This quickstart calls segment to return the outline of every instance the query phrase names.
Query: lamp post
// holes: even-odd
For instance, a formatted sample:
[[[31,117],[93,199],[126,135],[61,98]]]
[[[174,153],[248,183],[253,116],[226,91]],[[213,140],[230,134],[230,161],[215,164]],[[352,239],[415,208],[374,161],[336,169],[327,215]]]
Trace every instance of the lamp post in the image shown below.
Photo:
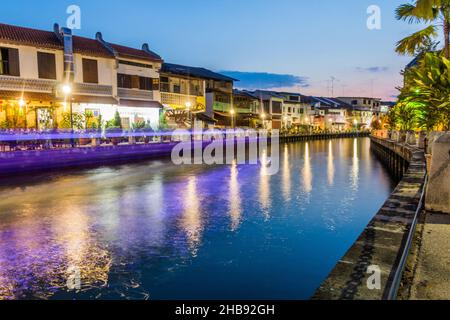
[[[231,120],[231,125],[232,129],[235,129],[235,115],[236,113],[234,109],[232,109],[230,110]]]
[[[194,126],[192,114],[192,103],[190,101],[186,101],[185,104],[185,106],[188,111],[188,115],[191,127],[190,129],[191,133],[191,141],[192,141],[194,137],[193,136],[193,132]]]
[[[62,90],[65,96],[65,100],[67,101],[68,99],[69,103],[70,122],[71,136],[71,144],[73,148],[75,145],[74,136],[73,138],[74,130],[73,124],[74,126],[73,119],[73,109],[71,96],[72,92],[72,88],[69,84],[65,84],[64,86],[63,84]]]

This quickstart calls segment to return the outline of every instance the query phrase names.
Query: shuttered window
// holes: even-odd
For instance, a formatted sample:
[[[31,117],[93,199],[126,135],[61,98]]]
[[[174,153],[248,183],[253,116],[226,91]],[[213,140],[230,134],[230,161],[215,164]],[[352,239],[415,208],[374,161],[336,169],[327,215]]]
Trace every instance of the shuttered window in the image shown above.
[[[119,74],[118,75],[118,87],[121,88],[125,88],[130,89],[132,88],[132,84],[131,75]]]
[[[56,74],[56,66],[55,55],[50,53],[38,52],[38,70],[39,78],[44,79],[50,79],[55,80],[57,79]]]
[[[19,56],[19,52],[18,49],[8,48],[0,48],[0,75],[20,76]]]
[[[84,58],[82,62],[83,66],[83,82],[86,83],[91,83],[98,84],[98,65],[97,60],[85,59]]]
[[[151,91],[152,89],[152,79],[150,78],[145,77],[141,77],[139,78],[140,84],[139,90]]]
[[[132,83],[132,88],[135,89],[139,89],[140,87],[140,77],[136,75],[132,75],[131,77]]]

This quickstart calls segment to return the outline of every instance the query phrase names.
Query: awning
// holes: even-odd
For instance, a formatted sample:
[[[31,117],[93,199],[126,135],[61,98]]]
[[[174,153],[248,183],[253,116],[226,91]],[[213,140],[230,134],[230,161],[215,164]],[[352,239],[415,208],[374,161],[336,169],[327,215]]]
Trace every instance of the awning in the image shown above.
[[[230,113],[216,112],[214,112],[214,114],[219,116],[224,117],[230,118],[232,117]]]
[[[77,103],[81,103],[102,104],[109,104],[114,105],[118,104],[118,101],[111,96],[92,96],[78,95],[74,95],[72,98],[72,102]]]
[[[201,113],[197,114],[197,119],[198,119],[205,122],[210,123],[216,123],[217,121],[206,114],[204,113]]]
[[[4,99],[5,100],[16,100],[23,99],[26,101],[54,101],[56,100],[53,94],[50,93],[32,92],[10,91],[0,90],[0,100]]]
[[[148,108],[152,108],[163,109],[164,107],[162,104],[156,101],[144,101],[140,100],[124,99],[120,99],[119,106],[128,107]]]

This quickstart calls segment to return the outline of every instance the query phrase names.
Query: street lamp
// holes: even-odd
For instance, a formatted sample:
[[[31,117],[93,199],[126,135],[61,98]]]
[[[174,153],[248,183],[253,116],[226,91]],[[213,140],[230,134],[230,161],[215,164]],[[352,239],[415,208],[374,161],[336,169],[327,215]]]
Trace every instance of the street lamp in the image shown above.
[[[188,110],[190,123],[191,123],[191,142],[193,139],[193,130],[194,126],[192,112],[192,103],[190,101],[186,101],[185,104],[186,109]]]
[[[236,113],[234,109],[232,109],[230,110],[231,120],[231,125],[234,130],[235,127],[235,115]]]
[[[69,107],[70,117],[71,137],[71,144],[73,148],[75,144],[74,141],[74,136],[73,138],[74,131],[73,124],[74,126],[73,119],[73,109],[71,96],[72,92],[72,88],[70,84],[64,84],[62,87],[62,92],[64,93],[65,97],[65,101],[69,100]]]
[[[358,121],[356,119],[352,122],[354,123],[355,131],[358,131]]]

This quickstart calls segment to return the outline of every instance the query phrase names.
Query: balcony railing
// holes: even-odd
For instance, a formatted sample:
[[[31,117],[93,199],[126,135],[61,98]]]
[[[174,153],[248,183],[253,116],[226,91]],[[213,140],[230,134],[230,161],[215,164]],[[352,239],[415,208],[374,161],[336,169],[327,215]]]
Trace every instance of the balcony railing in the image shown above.
[[[101,85],[95,84],[77,83],[75,84],[74,85],[74,94],[87,95],[97,95],[112,96],[113,92],[113,90],[112,86]]]
[[[197,105],[197,97],[192,95],[178,94],[177,93],[161,92],[161,96],[162,104],[169,105],[175,108],[184,108],[188,105],[192,106],[193,107]]]
[[[0,90],[24,91],[41,92],[49,93],[53,92],[57,85],[57,81],[52,80],[32,79],[26,79],[18,77],[4,76],[0,76]]]
[[[131,99],[154,101],[154,96],[152,91],[150,91],[131,89],[119,88],[118,90],[118,94],[120,98],[127,99]]]
[[[214,111],[223,112],[229,112],[231,109],[231,104],[229,103],[224,103],[215,101],[213,104],[213,107]]]

